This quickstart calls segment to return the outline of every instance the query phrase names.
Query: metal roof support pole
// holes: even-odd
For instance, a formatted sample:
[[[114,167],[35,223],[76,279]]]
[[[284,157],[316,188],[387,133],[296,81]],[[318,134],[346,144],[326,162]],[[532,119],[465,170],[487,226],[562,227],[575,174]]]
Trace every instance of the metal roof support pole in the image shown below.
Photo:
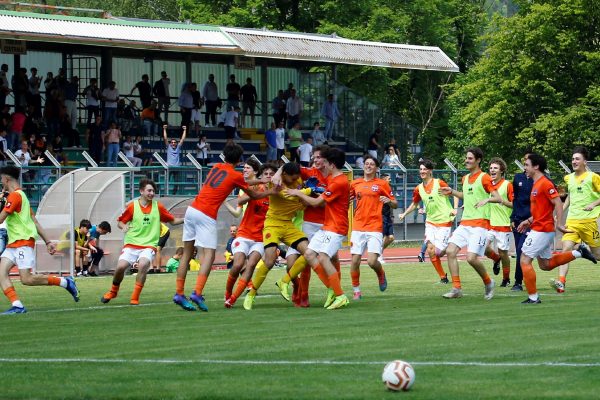
[[[108,48],[101,48],[101,59],[100,78],[101,90],[108,86],[108,82],[112,80],[113,71],[112,70],[113,54],[112,49]]]
[[[406,167],[401,163],[398,164],[398,165],[403,175],[403,183],[402,187],[403,195],[402,193],[403,199],[403,210],[406,210],[408,207],[408,201],[407,194],[408,190],[407,183],[408,175]],[[407,238],[407,231],[408,233],[406,217],[403,221],[403,239],[406,240]]]
[[[269,118],[269,113],[270,107],[268,95],[268,68],[266,60],[263,60],[261,67],[261,86],[260,97],[262,106],[261,107],[262,126],[265,130],[270,129]]]
[[[20,172],[19,177],[19,186],[22,186],[22,176],[23,174],[22,169],[22,165],[20,161],[9,148],[6,151],[6,155],[8,155],[11,160],[15,165],[15,166],[19,168]]]
[[[451,169],[453,178],[452,187],[453,189],[458,190],[457,185],[458,177],[457,179],[458,172],[457,168],[454,165],[448,158],[445,158],[444,161],[447,166]],[[455,229],[458,225],[458,218],[454,218],[453,225]]]
[[[186,83],[190,83],[193,82],[192,75],[192,59],[191,54],[187,53],[186,54],[184,58],[185,64],[185,71]]]
[[[156,152],[153,152],[153,157],[160,163],[164,170],[163,172],[165,177],[164,180],[165,190],[165,194],[160,196],[160,197],[164,197],[169,195],[169,167],[166,161]]]

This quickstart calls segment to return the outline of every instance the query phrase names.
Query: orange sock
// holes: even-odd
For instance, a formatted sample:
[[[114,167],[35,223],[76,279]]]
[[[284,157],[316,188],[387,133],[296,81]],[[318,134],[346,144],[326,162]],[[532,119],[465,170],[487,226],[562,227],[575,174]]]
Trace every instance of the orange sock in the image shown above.
[[[576,257],[572,254],[571,250],[567,252],[563,252],[563,253],[556,254],[550,259],[549,264],[550,269],[553,269],[561,265],[567,264],[568,263],[576,259]]]
[[[487,285],[491,283],[491,279],[487,273],[485,273],[485,274],[482,278],[484,284]]]
[[[564,284],[566,283],[566,276],[559,276],[559,281]]]
[[[233,288],[237,279],[237,276],[233,276],[230,271],[227,277],[226,288],[225,293],[225,297],[229,297],[231,294],[233,290]]]
[[[51,286],[60,286],[61,279],[59,277],[53,276],[48,276],[48,285]]]
[[[433,258],[429,258],[432,263],[434,267],[440,278],[442,278],[446,277],[446,273],[444,271],[441,260],[436,254]]]
[[[305,268],[302,272],[300,276],[300,277],[301,296],[307,296],[308,294],[310,282],[311,274],[311,268]]]
[[[120,286],[113,283],[111,287],[111,288],[110,292],[114,294],[115,298],[116,296],[117,295],[120,288]]]
[[[13,286],[10,287],[4,290],[4,293],[5,295],[9,300],[12,303],[19,300],[19,298]]]
[[[452,280],[453,288],[460,289],[461,289],[461,284],[460,277],[458,276],[452,276]]]
[[[177,278],[176,281],[176,294],[180,295],[184,295],[185,281],[185,279],[183,278]]]
[[[522,262],[521,266],[523,274],[524,281],[527,289],[527,293],[531,295],[537,293],[536,280],[536,274],[534,269],[531,264],[523,264]]]
[[[195,288],[195,292],[197,295],[201,295],[203,293],[203,289],[206,283],[208,277],[207,275],[199,274],[198,275],[197,280]]]
[[[131,298],[132,301],[137,302],[139,301],[139,297],[144,286],[142,283],[136,282],[134,288]]]
[[[358,287],[360,284],[360,270],[355,270],[357,271],[351,270],[350,272],[352,284],[353,287]]]
[[[318,264],[313,268],[315,272],[326,287],[330,287],[329,284],[329,278],[326,273],[322,266],[319,264]]]
[[[329,281],[331,289],[333,289],[335,296],[339,296],[343,294],[344,293],[341,287],[341,283],[340,282],[338,273],[336,272],[329,276]]]
[[[335,260],[333,263],[333,265],[337,271],[340,282],[341,282],[341,264],[339,260]]]
[[[510,266],[506,267],[503,267],[502,269],[503,275],[503,279],[509,279],[510,277]]]
[[[239,279],[239,280],[231,297],[235,297],[235,299],[239,298],[245,289],[247,284],[247,281],[242,278]]]
[[[492,250],[490,250],[485,253],[486,256],[495,262],[500,261],[501,259],[501,258],[497,253]]]

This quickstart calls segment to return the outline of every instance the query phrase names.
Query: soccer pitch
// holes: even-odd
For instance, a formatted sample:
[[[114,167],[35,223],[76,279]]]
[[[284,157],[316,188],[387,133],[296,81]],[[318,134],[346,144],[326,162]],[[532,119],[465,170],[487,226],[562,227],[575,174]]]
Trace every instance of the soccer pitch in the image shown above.
[[[496,297],[490,301],[483,300],[483,284],[469,265],[460,262],[465,297],[450,301],[440,297],[450,286],[435,284],[438,279],[431,264],[385,264],[389,285],[386,292],[379,292],[375,275],[366,265],[361,269],[363,300],[353,302],[345,309],[329,311],[322,308],[325,290],[314,274],[311,283],[311,309],[296,309],[277,294],[274,283],[283,273],[281,269],[272,271],[256,299],[254,311],[244,311],[241,298],[233,309],[223,308],[225,271],[212,271],[205,293],[210,312],[185,312],[170,301],[175,289],[175,274],[149,275],[138,306],[128,306],[134,279],[126,276],[118,298],[103,306],[98,298],[110,288],[110,277],[77,279],[82,301],[75,303],[66,291],[55,287],[32,288],[15,285],[29,312],[0,318],[3,374],[0,397],[4,399],[36,398],[45,399],[378,399],[402,398],[419,399],[542,398],[595,399],[600,388],[600,306],[600,267],[585,261],[574,262],[564,295],[557,295],[546,282],[557,274],[536,270],[542,305],[521,305],[527,292],[512,292],[507,288],[496,287]],[[388,393],[380,379],[385,362],[400,358],[413,364],[417,379],[410,393]],[[342,286],[351,295],[348,267],[343,267]],[[186,292],[191,292],[196,274],[189,273]],[[502,277],[495,277],[497,286]]]

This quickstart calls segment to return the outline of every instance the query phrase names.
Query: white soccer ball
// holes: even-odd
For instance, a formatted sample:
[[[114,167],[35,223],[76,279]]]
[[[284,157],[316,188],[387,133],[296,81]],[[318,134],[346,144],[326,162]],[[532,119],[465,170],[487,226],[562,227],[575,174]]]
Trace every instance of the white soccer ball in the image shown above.
[[[387,364],[383,370],[382,379],[388,389],[394,391],[406,391],[410,389],[414,383],[415,379],[415,373],[413,367],[407,362],[400,360],[396,360]]]

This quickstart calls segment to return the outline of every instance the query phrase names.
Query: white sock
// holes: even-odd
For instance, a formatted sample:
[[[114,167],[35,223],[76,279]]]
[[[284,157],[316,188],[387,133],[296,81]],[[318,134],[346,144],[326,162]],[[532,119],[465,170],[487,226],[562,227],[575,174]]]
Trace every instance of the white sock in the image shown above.
[[[17,301],[12,302],[12,306],[20,308],[24,308],[24,306],[20,300],[15,300]]]
[[[539,298],[539,294],[536,292],[535,294],[529,295],[529,299],[531,299],[533,301],[537,301]]]
[[[63,288],[67,288],[67,282],[66,278],[62,278],[61,276],[60,281],[60,286]]]
[[[359,286],[354,287],[353,285],[353,291],[356,293],[361,292],[360,287],[361,286]]]
[[[582,256],[581,252],[577,250],[572,250],[572,255],[577,258],[581,258]]]

